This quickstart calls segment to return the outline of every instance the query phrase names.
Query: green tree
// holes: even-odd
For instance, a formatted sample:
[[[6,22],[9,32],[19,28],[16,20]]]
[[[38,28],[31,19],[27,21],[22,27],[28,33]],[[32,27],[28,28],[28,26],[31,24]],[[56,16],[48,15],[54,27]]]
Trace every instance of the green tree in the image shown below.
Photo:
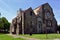
[[[4,30],[5,31],[9,31],[10,25],[10,24],[6,18],[5,17],[1,17],[3,18],[0,18],[0,29]]]
[[[60,27],[60,25],[57,26]]]
[[[58,25],[58,29],[56,29],[60,31],[60,25]]]
[[[4,28],[4,24],[1,18],[0,19],[0,29]]]

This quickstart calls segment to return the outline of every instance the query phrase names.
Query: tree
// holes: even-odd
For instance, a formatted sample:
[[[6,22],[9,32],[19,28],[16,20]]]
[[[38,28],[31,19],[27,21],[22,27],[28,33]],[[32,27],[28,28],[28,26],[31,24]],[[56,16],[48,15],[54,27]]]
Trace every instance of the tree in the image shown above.
[[[57,26],[60,27],[60,25]]]
[[[60,34],[60,25],[58,25],[58,29],[57,29],[59,32]]]
[[[0,29],[4,28],[4,24],[2,20],[2,18],[0,18]]]
[[[10,24],[6,18],[5,17],[1,17],[3,18],[0,18],[0,29],[3,30],[5,31],[3,32],[8,31],[9,31],[10,25]]]

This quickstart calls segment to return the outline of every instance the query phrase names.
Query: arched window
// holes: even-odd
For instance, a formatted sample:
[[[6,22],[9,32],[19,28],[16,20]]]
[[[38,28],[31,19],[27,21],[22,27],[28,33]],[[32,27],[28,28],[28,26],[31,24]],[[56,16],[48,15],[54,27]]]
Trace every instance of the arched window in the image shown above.
[[[42,25],[40,20],[38,23],[39,28],[41,28]]]
[[[32,16],[32,12],[30,12],[31,17]]]
[[[46,16],[49,17],[50,15],[49,11],[48,13],[47,11]]]
[[[51,27],[52,25],[52,24],[51,20],[47,20],[46,23],[47,27]]]

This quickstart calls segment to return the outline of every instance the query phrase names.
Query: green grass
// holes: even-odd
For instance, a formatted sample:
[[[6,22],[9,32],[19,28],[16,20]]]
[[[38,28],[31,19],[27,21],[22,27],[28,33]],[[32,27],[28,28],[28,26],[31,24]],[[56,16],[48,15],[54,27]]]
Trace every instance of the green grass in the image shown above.
[[[21,35],[20,33],[20,36],[24,36],[27,37],[40,39],[47,40],[46,38],[53,40],[53,39],[60,38],[60,34],[47,34],[47,37],[46,34],[32,34],[32,36],[28,35],[30,34]],[[9,36],[5,34],[0,34],[0,40],[25,40],[21,38],[14,38],[11,36]]]
[[[0,40],[25,40],[21,38],[14,38],[5,34],[0,34]]]
[[[32,34],[32,36],[28,35],[30,34],[27,34],[23,35],[20,36],[24,36],[33,38],[44,39],[51,39],[60,38],[60,34],[46,34],[48,35],[44,34]]]

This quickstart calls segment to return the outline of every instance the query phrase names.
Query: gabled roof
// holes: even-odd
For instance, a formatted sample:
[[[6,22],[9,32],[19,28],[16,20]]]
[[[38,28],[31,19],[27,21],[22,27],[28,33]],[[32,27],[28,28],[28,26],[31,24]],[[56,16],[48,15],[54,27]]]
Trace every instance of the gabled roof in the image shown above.
[[[41,4],[43,5],[41,6],[46,5],[48,6],[52,9],[50,5],[48,4],[50,3],[44,3],[46,4]]]
[[[23,11],[25,12],[31,10],[33,10],[31,7],[25,10]]]
[[[22,10],[23,13],[24,11],[24,13],[28,11],[33,11],[36,16],[35,10],[39,11],[41,10],[42,6],[46,5],[50,7],[52,9],[50,5],[48,4],[50,3],[45,3],[43,4],[40,6],[39,6],[33,10],[31,7],[25,10]],[[18,10],[21,11],[21,10],[22,9]],[[38,9],[39,10],[37,10],[37,9]]]
[[[40,11],[42,7],[46,5],[47,6],[49,6],[52,11],[51,5],[50,7],[49,3],[46,3],[42,4],[40,7],[39,5],[36,9],[35,7],[34,11],[37,16],[37,12],[36,14],[35,9],[36,11]],[[54,15],[54,14],[53,13],[53,15]]]
[[[38,8],[40,8],[44,5],[46,5],[50,6],[49,3],[45,3],[41,5],[34,9],[34,10]]]

